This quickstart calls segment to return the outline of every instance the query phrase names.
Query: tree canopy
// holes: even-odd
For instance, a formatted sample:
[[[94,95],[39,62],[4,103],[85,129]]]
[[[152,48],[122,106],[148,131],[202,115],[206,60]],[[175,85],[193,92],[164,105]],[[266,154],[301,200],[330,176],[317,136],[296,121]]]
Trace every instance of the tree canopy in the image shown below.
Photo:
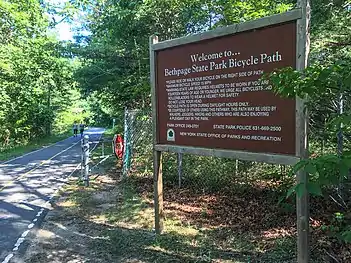
[[[2,104],[0,111],[0,137],[8,143],[24,142],[30,139],[50,133],[56,116],[71,104],[71,92],[77,87],[73,78],[74,63],[62,56],[62,44],[49,31],[49,19],[43,8],[37,0],[24,1],[20,0],[8,1],[0,0],[0,17],[1,21],[0,28],[0,100]]]
[[[83,67],[75,74],[82,88],[88,93],[96,91],[103,103],[116,110],[120,110],[125,107],[145,107],[150,105],[149,70],[149,35],[156,34],[163,40],[175,38],[190,34],[202,32],[212,28],[231,24],[286,11],[294,6],[288,1],[245,1],[235,0],[227,1],[219,0],[213,1],[191,0],[180,1],[174,0],[120,1],[95,1],[88,9],[85,27],[89,29],[92,35],[80,39],[84,44],[84,50],[80,46],[75,49],[77,55],[83,59]]]

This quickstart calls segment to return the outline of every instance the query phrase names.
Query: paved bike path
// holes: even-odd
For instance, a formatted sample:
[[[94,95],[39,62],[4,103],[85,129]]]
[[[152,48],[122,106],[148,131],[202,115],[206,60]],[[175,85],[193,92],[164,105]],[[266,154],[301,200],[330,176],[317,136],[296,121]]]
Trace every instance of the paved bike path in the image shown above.
[[[47,208],[57,192],[63,185],[65,181],[75,170],[79,164],[81,159],[81,151],[80,136],[68,138],[51,146],[42,149],[22,156],[0,164],[0,263],[5,263],[12,262],[18,252],[22,247],[31,230],[36,228],[44,218],[47,212]],[[101,128],[92,128],[84,132],[90,136],[90,141],[97,141],[105,130]],[[94,148],[94,143],[89,146]]]

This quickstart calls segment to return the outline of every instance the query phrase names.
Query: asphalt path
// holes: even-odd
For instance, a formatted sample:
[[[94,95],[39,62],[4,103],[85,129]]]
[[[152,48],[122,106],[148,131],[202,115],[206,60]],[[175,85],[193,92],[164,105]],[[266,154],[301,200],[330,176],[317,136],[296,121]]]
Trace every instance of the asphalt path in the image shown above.
[[[48,212],[48,208],[58,191],[65,183],[69,176],[78,168],[81,158],[81,150],[80,135],[77,137],[71,137],[52,145],[8,161],[0,163],[0,263],[15,262],[17,257],[24,248],[30,233],[38,227]],[[91,150],[95,147],[95,143],[101,136],[104,131],[102,128],[91,128],[84,133],[89,135],[91,143],[90,146]]]

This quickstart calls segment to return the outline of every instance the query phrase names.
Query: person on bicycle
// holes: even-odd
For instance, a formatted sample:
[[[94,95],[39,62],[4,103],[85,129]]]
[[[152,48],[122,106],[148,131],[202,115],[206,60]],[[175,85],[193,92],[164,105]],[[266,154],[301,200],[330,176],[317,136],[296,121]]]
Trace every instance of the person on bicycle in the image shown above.
[[[80,123],[79,127],[81,136],[82,138],[84,130],[85,126],[83,123]]]
[[[73,128],[74,137],[77,137],[78,129],[78,124],[75,122],[74,121]]]

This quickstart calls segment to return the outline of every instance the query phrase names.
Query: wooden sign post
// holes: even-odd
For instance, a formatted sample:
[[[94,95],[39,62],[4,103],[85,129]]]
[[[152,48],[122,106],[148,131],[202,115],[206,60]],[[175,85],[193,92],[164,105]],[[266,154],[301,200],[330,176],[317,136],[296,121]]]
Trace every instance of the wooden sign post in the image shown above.
[[[155,228],[157,235],[163,232],[162,152],[169,152],[221,157],[276,164],[294,165],[302,158],[307,158],[307,117],[303,109],[304,105],[300,98],[292,99],[283,98],[273,93],[269,81],[261,79],[263,75],[279,68],[292,67],[299,70],[305,69],[308,50],[306,8],[300,8],[281,14],[220,28],[199,34],[161,42],[155,37],[150,37],[150,65],[153,109]],[[308,262],[308,194],[297,200],[298,252],[299,263]],[[297,182],[307,182],[306,174],[299,173]]]
[[[153,169],[154,173],[153,178],[154,176],[154,198],[155,220],[155,230],[156,234],[161,234],[163,230],[163,221],[164,217],[163,208],[163,189],[162,166],[162,152],[153,148],[154,160],[154,167]],[[155,52],[150,48],[150,76],[152,91],[153,116],[153,143],[154,147],[157,143],[157,119],[158,115],[156,97],[157,97],[155,88],[156,84],[155,59]],[[150,47],[151,47],[158,42],[158,36],[150,36]]]
[[[297,194],[296,200],[297,210],[297,263],[308,263],[310,259],[309,226],[309,197],[307,189],[308,176],[305,171],[300,170],[297,174],[297,183],[303,183],[304,189],[303,194],[300,198]],[[307,67],[310,44],[310,37],[309,33],[310,25],[310,0],[298,0],[297,2],[298,8],[301,8],[302,18],[297,20],[297,48],[296,69],[302,71]],[[299,127],[296,131],[302,133],[297,135],[298,140],[296,147],[297,152],[301,159],[308,159],[308,114],[303,105],[303,100],[297,97],[297,103],[302,104],[296,108],[301,109],[297,113],[297,123]]]

